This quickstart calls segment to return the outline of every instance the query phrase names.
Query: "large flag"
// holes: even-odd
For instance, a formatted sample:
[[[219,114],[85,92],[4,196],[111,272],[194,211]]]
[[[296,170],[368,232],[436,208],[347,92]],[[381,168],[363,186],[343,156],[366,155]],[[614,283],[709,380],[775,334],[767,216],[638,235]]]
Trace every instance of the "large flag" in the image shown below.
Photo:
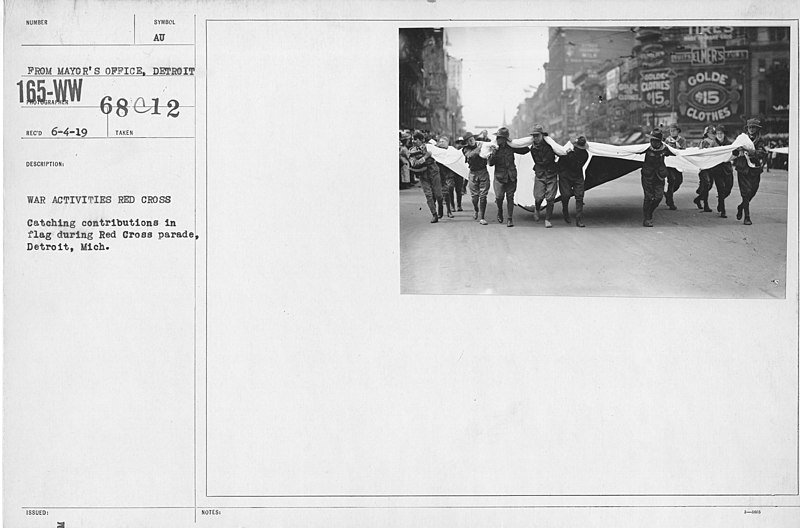
[[[469,170],[462,152],[454,147],[450,146],[446,149],[443,149],[431,144],[427,144],[426,147],[432,154],[434,160],[446,166],[464,178],[468,178]]]
[[[587,141],[588,160],[584,167],[585,181],[585,189],[590,189],[624,176],[641,168],[644,160],[644,153],[650,144],[627,145],[621,146]],[[731,145],[705,149],[691,148],[680,150],[667,146],[674,155],[665,158],[665,164],[682,172],[696,172],[714,167],[731,159],[732,153],[737,148],[754,149],[753,143],[746,134],[740,134]],[[461,151],[451,146],[446,149],[442,149],[432,144],[426,145],[436,161],[448,167],[461,176],[467,179],[469,171]],[[530,155],[516,155],[519,176],[518,187],[515,200],[519,206],[532,197],[532,178],[524,178],[525,173],[530,174],[532,166]],[[561,145],[547,135],[545,140],[558,156],[563,156],[574,148],[571,142]],[[516,148],[532,146],[532,136],[510,140],[509,145]],[[482,157],[489,158],[491,144],[497,146],[494,141],[480,143]],[[493,175],[491,166],[488,171]]]

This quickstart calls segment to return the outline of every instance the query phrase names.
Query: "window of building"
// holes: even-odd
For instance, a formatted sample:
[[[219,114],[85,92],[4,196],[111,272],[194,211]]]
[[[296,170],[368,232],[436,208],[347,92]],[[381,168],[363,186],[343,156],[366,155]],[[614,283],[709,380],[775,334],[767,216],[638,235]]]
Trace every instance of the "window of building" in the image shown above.
[[[763,96],[767,95],[767,84],[766,80],[762,79],[758,81],[758,95]]]
[[[782,27],[770,27],[769,30],[769,41],[774,42],[783,41],[788,39],[788,28]]]
[[[759,113],[761,114],[765,114],[766,112],[766,100],[759,100]]]

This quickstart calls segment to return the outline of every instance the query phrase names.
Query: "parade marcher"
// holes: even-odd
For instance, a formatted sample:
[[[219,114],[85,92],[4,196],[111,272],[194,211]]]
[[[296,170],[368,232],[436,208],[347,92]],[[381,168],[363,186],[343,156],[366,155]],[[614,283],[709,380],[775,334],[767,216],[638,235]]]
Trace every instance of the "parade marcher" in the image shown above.
[[[560,157],[559,162],[559,192],[561,196],[562,207],[564,219],[567,223],[571,223],[569,212],[569,200],[571,196],[575,196],[576,206],[576,227],[584,227],[583,218],[584,180],[583,168],[588,159],[587,142],[585,136],[579,136],[574,144],[575,148],[568,151],[566,156]]]
[[[463,211],[462,206],[462,197],[467,191],[467,179],[464,178],[457,174],[456,174],[454,182],[455,183],[454,187],[455,191],[457,211]],[[463,137],[458,137],[455,143],[455,149],[461,150],[464,145],[464,141]]]
[[[666,203],[670,210],[676,210],[677,208],[674,202],[674,194],[680,187],[683,181],[683,176],[682,172],[672,167],[668,167],[667,182],[667,187],[665,193]],[[686,149],[686,140],[680,135],[681,130],[677,123],[673,123],[669,125],[669,135],[664,142],[670,147],[674,149]]]
[[[446,206],[448,218],[455,218],[452,213],[455,209],[453,197],[455,188],[457,174],[448,167],[442,164],[437,162],[439,170],[444,202]],[[446,136],[441,136],[437,144],[438,148],[447,149],[449,145],[449,138]],[[443,214],[441,201],[438,205],[438,217],[442,218]]]
[[[515,159],[515,154],[527,154],[529,150],[527,147],[513,148],[508,144],[510,137],[508,128],[502,126],[495,134],[497,138],[497,146],[492,145],[490,154],[488,158],[488,165],[494,166],[494,192],[496,197],[497,213],[497,219],[499,223],[503,223],[503,202],[505,197],[507,203],[507,227],[513,227],[514,194],[517,186],[517,173]]]
[[[425,145],[425,135],[421,132],[414,132],[412,142],[413,146],[410,152],[410,170],[416,173],[420,181],[429,208],[432,215],[431,223],[438,222],[436,203],[441,209],[442,198],[441,183],[440,176],[437,164],[432,155]]]
[[[698,208],[705,212],[710,212],[712,211],[708,205],[708,198],[709,192],[713,184],[713,177],[710,170],[704,169],[699,172],[699,184],[696,192],[698,195],[693,201]],[[702,149],[716,147],[718,146],[715,133],[715,128],[712,124],[705,127],[700,147]]]
[[[644,193],[643,210],[644,219],[643,226],[648,227],[653,227],[653,213],[661,201],[664,193],[664,183],[668,173],[664,158],[672,154],[663,141],[663,132],[658,128],[654,128],[649,136],[650,140],[650,145],[644,153],[645,157],[641,172],[641,182]]]
[[[485,214],[488,193],[490,185],[490,178],[487,169],[487,160],[480,156],[480,146],[477,142],[475,136],[468,132],[464,137],[466,144],[462,151],[470,171],[469,178],[469,188],[474,210],[474,219],[479,220],[481,225],[486,225]]]
[[[717,190],[718,203],[717,210],[721,218],[727,218],[725,204],[725,199],[731,194],[733,183],[733,169],[730,161],[726,161],[711,168],[711,172],[714,184]],[[716,126],[716,139],[718,146],[724,146],[732,144],[725,135],[725,126],[721,124]]]
[[[534,217],[537,222],[540,218],[539,212],[543,200],[547,200],[545,223],[546,228],[552,227],[551,219],[558,182],[558,175],[555,158],[555,153],[552,148],[543,138],[547,134],[541,125],[535,124],[531,133],[533,143],[530,148],[531,155],[534,161],[534,167],[535,177],[533,193],[535,202]]]
[[[747,134],[754,146],[754,150],[748,150],[741,148],[734,151],[735,158],[734,163],[736,168],[738,183],[742,201],[737,208],[737,220],[741,219],[744,213],[744,225],[752,225],[749,206],[759,187],[760,179],[767,153],[764,140],[760,134],[761,125],[759,119],[748,119],[746,127]]]

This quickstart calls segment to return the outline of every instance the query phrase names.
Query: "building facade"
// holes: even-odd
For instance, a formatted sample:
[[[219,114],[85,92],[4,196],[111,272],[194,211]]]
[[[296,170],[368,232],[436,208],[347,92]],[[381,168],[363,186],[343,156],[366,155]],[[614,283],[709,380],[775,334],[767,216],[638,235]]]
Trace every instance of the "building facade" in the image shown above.
[[[399,128],[427,130],[435,134],[457,135],[463,128],[460,97],[462,72],[462,61],[449,55],[446,50],[447,44],[446,30],[442,28],[411,28],[399,30]]]
[[[708,123],[725,124],[733,134],[741,131],[747,118],[755,116],[761,119],[765,133],[788,137],[789,101],[789,27],[674,26],[667,27],[605,28],[599,34],[585,28],[550,28],[550,61],[546,66],[547,80],[534,97],[541,91],[545,102],[534,109],[532,105],[521,104],[514,122],[540,121],[561,141],[582,133],[595,140],[617,143],[638,141],[653,127],[677,122],[687,138],[699,138]]]

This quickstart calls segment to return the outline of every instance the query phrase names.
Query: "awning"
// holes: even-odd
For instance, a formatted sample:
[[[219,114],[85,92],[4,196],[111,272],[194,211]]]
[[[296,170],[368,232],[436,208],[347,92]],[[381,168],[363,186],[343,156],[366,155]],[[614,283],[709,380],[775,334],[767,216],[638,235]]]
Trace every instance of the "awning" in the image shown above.
[[[634,144],[636,142],[643,136],[643,132],[636,132],[624,140],[622,144],[626,145],[630,144]]]

